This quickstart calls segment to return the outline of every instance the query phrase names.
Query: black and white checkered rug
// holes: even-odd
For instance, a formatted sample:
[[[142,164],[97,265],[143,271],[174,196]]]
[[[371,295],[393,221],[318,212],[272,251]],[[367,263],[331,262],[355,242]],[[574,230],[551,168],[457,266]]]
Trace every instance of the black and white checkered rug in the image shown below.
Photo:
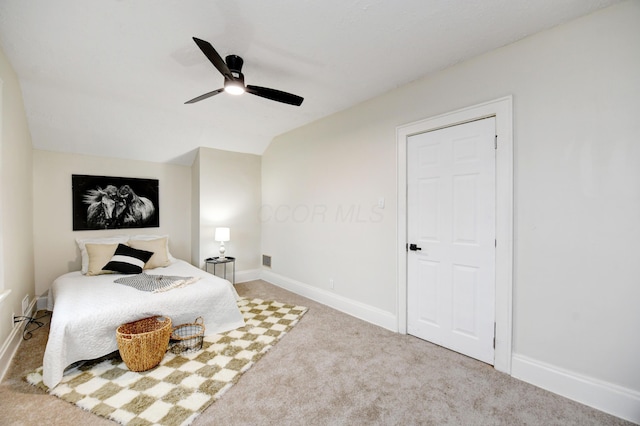
[[[191,353],[174,354],[168,351],[160,365],[148,371],[139,373],[130,371],[119,357],[92,364],[85,364],[65,372],[62,382],[50,390],[42,382],[42,367],[26,376],[28,382],[82,408],[125,425],[188,425],[205,409],[221,396],[284,335],[290,330],[307,311],[306,307],[290,305],[272,301],[239,299],[238,305],[245,318],[245,327],[227,332],[205,337],[202,350]]]

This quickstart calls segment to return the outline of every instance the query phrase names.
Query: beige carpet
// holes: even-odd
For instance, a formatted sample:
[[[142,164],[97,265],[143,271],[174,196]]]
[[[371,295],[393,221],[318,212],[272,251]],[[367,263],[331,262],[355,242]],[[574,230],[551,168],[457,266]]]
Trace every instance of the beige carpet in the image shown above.
[[[377,327],[261,281],[236,285],[241,296],[269,300],[280,300],[310,308],[302,320],[228,391],[193,422],[192,426],[217,425],[630,425],[630,423],[522,382],[496,371],[490,366],[410,336],[400,335]],[[96,416],[26,383],[23,374],[41,366],[47,331],[41,329],[29,340],[23,342],[9,372],[0,385],[0,421],[7,425],[115,425],[110,421]]]

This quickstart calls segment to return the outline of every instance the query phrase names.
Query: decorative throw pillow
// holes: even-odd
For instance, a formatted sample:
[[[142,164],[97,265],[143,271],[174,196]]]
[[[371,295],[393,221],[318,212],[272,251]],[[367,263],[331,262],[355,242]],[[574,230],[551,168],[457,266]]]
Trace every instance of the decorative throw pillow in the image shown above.
[[[117,236],[89,238],[77,238],[76,241],[79,247],[81,253],[81,257],[82,263],[81,270],[82,274],[87,274],[89,263],[89,257],[85,246],[90,243],[93,244],[111,244],[126,243],[129,238],[127,235],[117,235]]]
[[[111,271],[107,271],[102,269],[112,258],[119,244],[92,244],[85,244],[85,248],[88,255],[88,266],[86,274],[88,276],[92,276],[111,273]]]
[[[169,249],[169,235],[140,234],[138,235],[130,236],[128,240],[130,246],[132,241],[146,241],[155,240],[161,238],[166,238],[166,251],[168,259],[172,263],[176,261],[176,257],[173,257]]]
[[[154,253],[143,250],[138,250],[123,244],[118,244],[114,255],[111,259],[102,269],[107,271],[111,271],[124,274],[137,274],[141,273],[145,264],[151,257]]]
[[[159,267],[165,267],[171,264],[171,262],[168,256],[167,243],[167,237],[160,238],[149,240],[130,240],[128,244],[131,247],[136,249],[149,251],[154,253],[152,257],[145,263],[144,269],[151,269]]]

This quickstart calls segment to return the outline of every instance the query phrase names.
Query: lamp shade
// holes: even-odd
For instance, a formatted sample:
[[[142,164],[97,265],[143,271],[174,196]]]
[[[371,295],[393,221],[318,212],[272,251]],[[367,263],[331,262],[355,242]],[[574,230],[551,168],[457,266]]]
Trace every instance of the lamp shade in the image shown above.
[[[220,227],[215,229],[215,238],[214,236],[215,241],[224,242],[229,241],[230,239],[230,228],[226,227]]]

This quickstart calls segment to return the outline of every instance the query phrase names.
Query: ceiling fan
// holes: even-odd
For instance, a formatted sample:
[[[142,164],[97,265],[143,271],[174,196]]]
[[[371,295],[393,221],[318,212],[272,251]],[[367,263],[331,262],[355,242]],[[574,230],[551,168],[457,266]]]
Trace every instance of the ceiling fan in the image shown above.
[[[239,95],[245,92],[268,99],[275,101],[298,106],[303,102],[303,98],[299,96],[285,92],[269,88],[244,84],[244,76],[241,71],[244,62],[242,58],[236,55],[229,55],[224,62],[221,57],[209,42],[193,37],[195,42],[209,60],[224,77],[224,87],[201,95],[184,103],[187,104],[198,102],[218,94],[224,91],[231,94]]]

